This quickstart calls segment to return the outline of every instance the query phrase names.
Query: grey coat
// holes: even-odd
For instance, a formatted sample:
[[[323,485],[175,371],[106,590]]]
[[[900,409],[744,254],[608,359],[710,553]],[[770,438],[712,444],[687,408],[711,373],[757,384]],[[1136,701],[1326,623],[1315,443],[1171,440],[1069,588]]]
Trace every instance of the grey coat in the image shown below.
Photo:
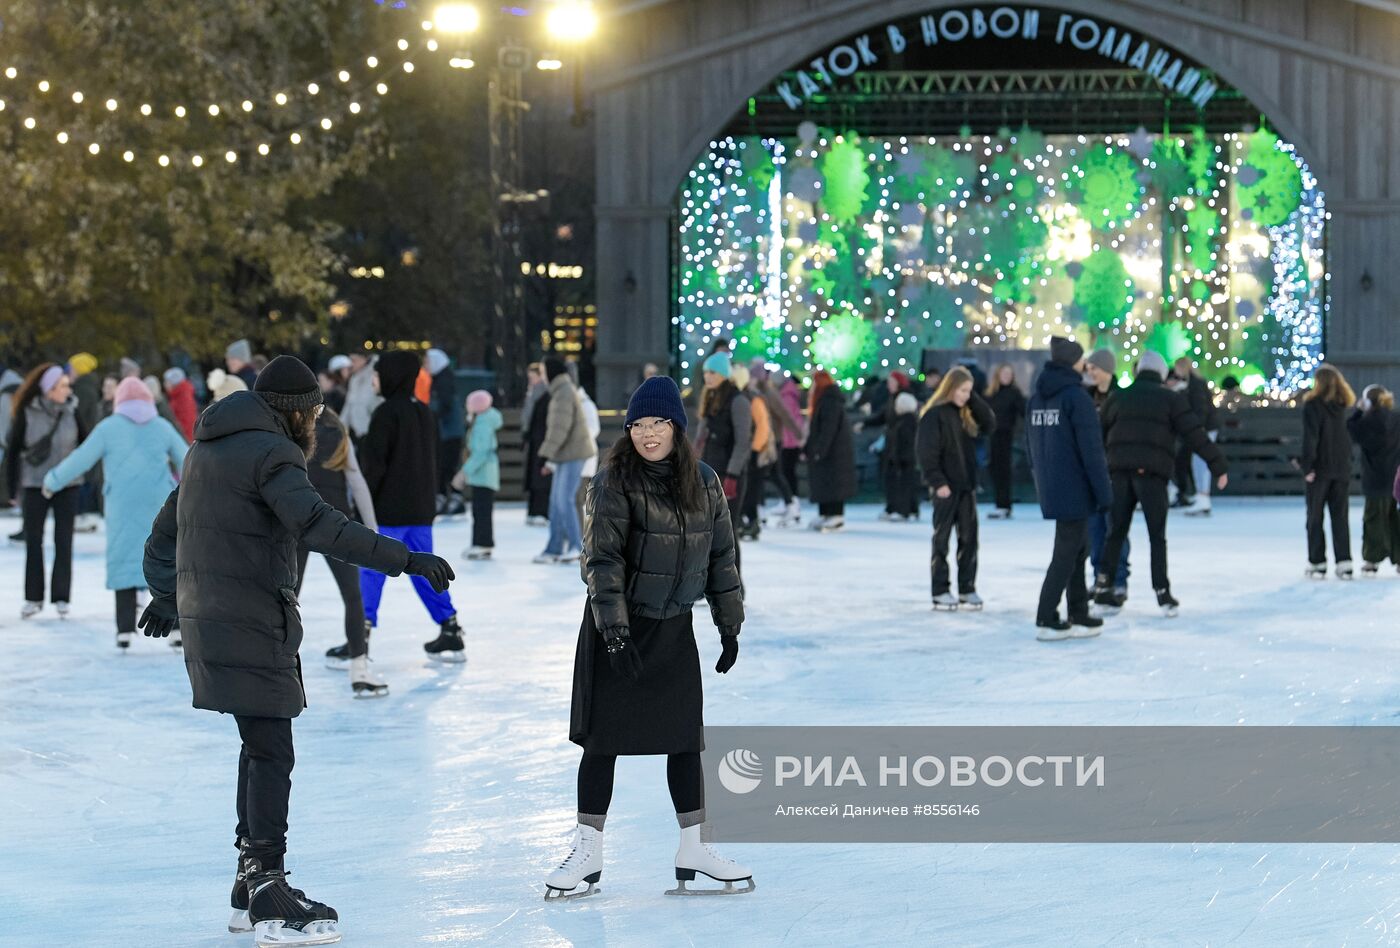
[[[211,406],[200,416],[178,488],[170,494],[154,523],[145,549],[144,574],[153,597],[174,597],[184,642],[184,655],[195,707],[240,715],[295,718],[305,705],[298,652],[303,633],[296,593],[298,543],[342,561],[392,575],[403,572],[409,552],[402,543],[357,524],[320,497],[308,478],[305,457],[291,438],[283,417],[254,392],[238,392]]]
[[[60,406],[42,395],[35,395],[12,425],[8,435],[7,460],[20,488],[41,488],[45,474],[71,454],[86,433],[80,424],[77,414],[77,398],[71,397]],[[28,450],[46,437],[52,429],[53,435],[47,456],[40,463],[32,464],[25,456]]]

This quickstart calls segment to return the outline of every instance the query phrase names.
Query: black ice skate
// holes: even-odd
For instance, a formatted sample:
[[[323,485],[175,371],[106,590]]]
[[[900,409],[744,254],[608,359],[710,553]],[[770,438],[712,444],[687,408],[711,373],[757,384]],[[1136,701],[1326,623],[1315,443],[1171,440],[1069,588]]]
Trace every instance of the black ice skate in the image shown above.
[[[1098,616],[1112,616],[1121,611],[1126,595],[1121,595],[1112,587],[1108,585],[1106,581],[1101,579],[1094,589],[1094,602]]]
[[[336,943],[341,939],[337,912],[327,905],[307,899],[303,893],[288,887],[283,869],[264,869],[256,857],[244,856],[245,885],[248,893],[248,920],[255,935],[255,944],[260,948],[274,948],[285,945],[311,946]]]
[[[1168,588],[1163,588],[1156,591],[1159,606],[1164,616],[1168,618],[1175,618],[1178,614],[1179,602],[1173,598]]]
[[[230,899],[232,912],[228,926],[228,932],[236,934],[252,933],[253,927],[248,916],[248,897],[247,876],[242,850],[247,841],[240,839],[234,842],[241,855],[237,861],[236,873]],[[298,889],[291,889],[292,894],[297,898],[305,900],[305,893]]]
[[[467,662],[460,628],[455,615],[441,623],[440,634],[434,641],[424,644],[424,650],[432,658],[445,663],[457,664]]]

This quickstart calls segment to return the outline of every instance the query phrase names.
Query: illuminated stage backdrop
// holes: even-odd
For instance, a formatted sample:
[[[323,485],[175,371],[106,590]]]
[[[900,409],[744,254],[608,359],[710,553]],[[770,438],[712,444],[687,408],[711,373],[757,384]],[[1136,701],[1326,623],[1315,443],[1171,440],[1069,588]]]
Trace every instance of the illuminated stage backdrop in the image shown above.
[[[1052,334],[1073,336],[1088,348],[1109,347],[1125,368],[1146,348],[1173,358],[1188,353],[1212,379],[1234,374],[1248,393],[1292,394],[1320,360],[1326,295],[1323,194],[1303,160],[1269,130],[1209,136],[1198,130],[1094,137],[1046,136],[1027,129],[990,136],[867,139],[803,124],[796,139],[725,138],[714,142],[691,171],[680,196],[677,272],[677,352],[682,377],[693,382],[699,361],[718,337],[734,339],[737,358],[761,357],[801,374],[825,366],[847,385],[872,373],[917,369],[923,348],[1045,348]]]

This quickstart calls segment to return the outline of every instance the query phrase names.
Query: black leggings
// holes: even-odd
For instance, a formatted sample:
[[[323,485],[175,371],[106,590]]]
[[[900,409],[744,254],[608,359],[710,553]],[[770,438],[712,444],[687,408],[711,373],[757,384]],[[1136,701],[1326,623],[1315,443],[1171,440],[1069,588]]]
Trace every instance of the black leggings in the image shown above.
[[[585,752],[582,756],[578,772],[578,811],[585,814],[604,815],[608,812],[613,792],[616,755],[589,754]],[[667,782],[676,813],[690,813],[704,808],[704,781],[700,753],[688,752],[667,755]]]
[[[45,498],[40,488],[24,488],[21,503],[23,530],[26,546],[25,599],[30,602],[42,602],[44,598],[44,554],[43,543],[45,523],[49,511],[53,512],[55,554],[50,587],[51,602],[70,602],[71,596],[72,557],[74,523],[78,507],[79,487],[70,487],[56,493],[50,498]]]

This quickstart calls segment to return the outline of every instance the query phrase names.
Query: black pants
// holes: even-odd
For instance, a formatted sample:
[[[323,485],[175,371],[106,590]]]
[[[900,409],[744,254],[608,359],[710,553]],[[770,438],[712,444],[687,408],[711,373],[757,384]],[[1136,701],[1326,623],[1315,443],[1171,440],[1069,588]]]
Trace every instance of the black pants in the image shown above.
[[[285,850],[291,781],[290,776],[295,763],[291,719],[254,717],[235,715],[242,742],[238,771],[236,835],[251,841],[251,854],[261,859],[265,868],[281,868]]]
[[[762,479],[772,483],[777,489],[785,504],[790,504],[795,495],[796,486],[794,482],[789,481],[783,465],[780,460],[760,469]],[[761,504],[763,497],[761,489],[757,500]]]
[[[50,591],[52,602],[71,602],[72,545],[79,495],[79,487],[69,487],[46,499],[39,488],[24,488],[22,500],[22,522],[26,546],[25,601],[42,603],[45,591],[43,537],[47,513],[52,509],[54,521],[55,558],[52,573]]]
[[[608,812],[613,792],[616,756],[584,753],[581,759],[578,772],[578,813],[604,815]],[[690,813],[704,808],[704,780],[700,753],[689,752],[667,755],[667,782],[676,813]]]
[[[820,517],[844,517],[844,502],[823,502],[818,504],[818,512]]]
[[[793,493],[793,497],[797,495],[800,489],[799,478],[799,465],[802,449],[798,447],[786,448],[780,450],[780,463],[783,477]]]
[[[490,488],[475,486],[471,489],[472,545],[489,549],[494,547],[493,511],[496,491]]]
[[[1378,563],[1388,559],[1400,566],[1400,511],[1393,496],[1387,495],[1366,496],[1363,517],[1362,557],[1366,562]]]
[[[917,468],[913,466],[903,466],[886,463],[884,471],[884,483],[886,495],[886,511],[892,514],[917,517],[919,512],[919,495],[922,488]]]
[[[1087,519],[1069,520],[1056,520],[1055,536],[1052,557],[1041,589],[1037,612],[1037,621],[1051,621],[1057,618],[1060,600],[1068,593],[1068,616],[1072,618],[1085,616],[1088,612],[1088,597],[1084,568],[1089,552]]]
[[[995,506],[999,509],[1010,509],[1012,504],[1013,469],[1012,460],[1013,431],[997,429],[991,436],[989,468],[994,487],[994,496]]]
[[[1174,466],[1174,481],[1178,488],[1179,498],[1188,500],[1193,497],[1197,489],[1194,479],[1192,464],[1193,451],[1184,441],[1179,444]]]
[[[1326,553],[1326,538],[1323,527],[1324,511],[1330,518],[1332,531],[1335,562],[1351,561],[1348,513],[1348,481],[1344,479],[1319,477],[1306,486],[1306,518],[1308,555],[1310,564],[1325,564],[1327,560]]]
[[[349,654],[353,658],[367,654],[367,643],[364,626],[365,615],[361,590],[359,568],[329,556],[324,556],[325,560],[338,587],[344,606],[344,618],[346,641],[349,647]],[[297,592],[300,593],[310,551],[304,546],[298,548],[298,567]]]
[[[439,443],[438,461],[439,465],[438,476],[438,493],[446,496],[452,492],[451,482],[462,465],[462,457],[464,438],[441,439]]]
[[[1149,474],[1114,470],[1112,474],[1113,506],[1110,517],[1110,528],[1100,560],[1101,568],[1108,569],[1118,563],[1122,547],[1129,531],[1134,510],[1141,505],[1149,536],[1152,580],[1154,591],[1169,589],[1166,534],[1168,505],[1166,479]],[[1115,578],[1108,575],[1107,585],[1112,586]]]
[[[741,523],[741,510],[747,485],[749,479],[747,472],[738,478],[737,493],[733,499],[727,499],[727,504],[730,516],[732,528],[735,534],[736,541],[734,547],[736,571],[740,571],[741,549],[737,536]],[[726,478],[729,475],[721,475]]]
[[[134,633],[136,629],[137,587],[114,590],[116,627],[118,633]]]
[[[541,472],[543,463],[534,449],[526,451],[526,462],[525,481],[527,489],[527,517],[549,517],[549,501],[552,485],[552,475]]]
[[[747,470],[745,487],[742,497],[741,512],[746,526],[756,525],[759,518],[759,510],[764,492],[764,487],[766,478],[765,469],[758,467],[758,452],[751,452],[749,465]]]
[[[960,593],[970,593],[975,591],[978,556],[978,523],[974,490],[955,490],[948,498],[934,498],[932,555],[931,559],[932,595],[936,597],[950,591],[950,578],[948,557],[951,535],[956,527],[958,537],[957,559],[958,587]]]

